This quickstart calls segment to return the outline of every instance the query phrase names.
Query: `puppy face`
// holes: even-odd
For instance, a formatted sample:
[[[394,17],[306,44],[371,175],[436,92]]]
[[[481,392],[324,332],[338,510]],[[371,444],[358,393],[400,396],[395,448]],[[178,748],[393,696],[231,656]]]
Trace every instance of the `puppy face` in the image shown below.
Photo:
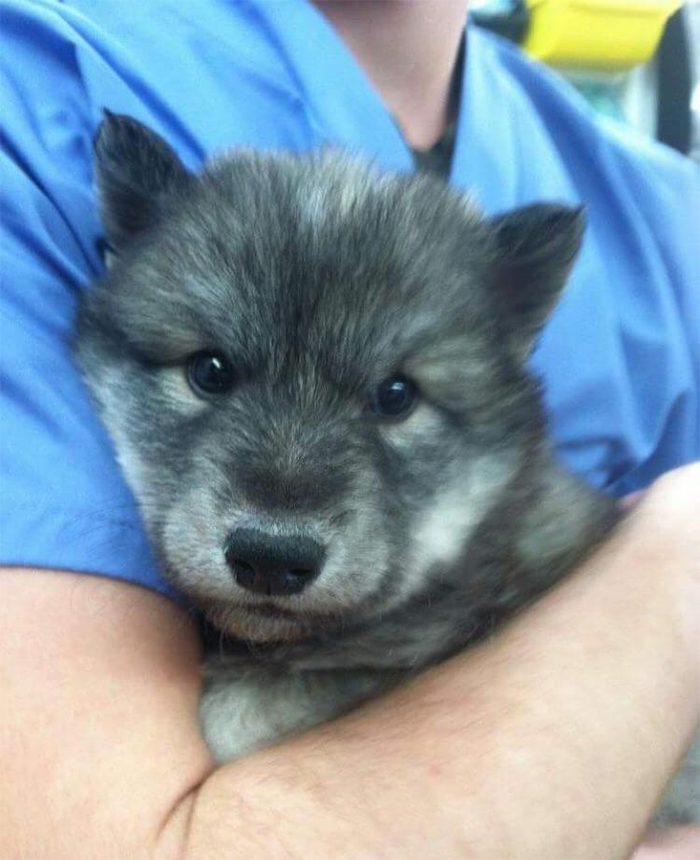
[[[539,398],[522,364],[563,285],[581,237],[581,214],[558,206],[532,207],[491,222],[481,218],[465,199],[428,177],[385,176],[332,152],[305,158],[238,153],[212,161],[198,177],[188,173],[163,140],[133,120],[108,114],[96,138],[96,171],[107,238],[116,256],[108,274],[87,295],[79,316],[77,355],[136,497],[165,574],[223,630],[256,641],[292,640],[378,618],[441,577],[451,576],[476,527],[492,509],[541,431]]]

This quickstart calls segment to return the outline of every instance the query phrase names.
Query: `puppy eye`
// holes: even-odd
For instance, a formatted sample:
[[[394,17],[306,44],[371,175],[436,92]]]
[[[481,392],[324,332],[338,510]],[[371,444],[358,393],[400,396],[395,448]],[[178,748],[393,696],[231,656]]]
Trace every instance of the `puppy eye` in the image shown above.
[[[227,392],[232,386],[234,382],[234,376],[233,369],[228,361],[221,353],[213,351],[203,351],[190,357],[187,364],[187,376],[190,386],[196,394],[221,394]]]
[[[403,376],[394,376],[386,379],[379,384],[373,393],[370,404],[371,410],[380,417],[393,418],[404,418],[412,411],[417,395],[416,385],[409,379]]]

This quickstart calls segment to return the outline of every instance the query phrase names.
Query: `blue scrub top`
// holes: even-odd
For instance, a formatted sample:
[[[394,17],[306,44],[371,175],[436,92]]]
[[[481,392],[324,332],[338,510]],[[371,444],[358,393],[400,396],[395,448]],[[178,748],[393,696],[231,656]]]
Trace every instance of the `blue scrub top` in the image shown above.
[[[412,156],[376,91],[336,34],[314,8],[304,1],[150,0],[146,3],[105,0],[17,0],[2,3],[2,250],[1,563],[94,572],[139,583],[169,593],[150,554],[138,513],[70,357],[69,342],[79,294],[102,272],[99,226],[92,187],[91,140],[104,108],[133,115],[158,130],[193,168],[218,149],[239,145],[302,151],[330,143],[369,155],[387,169],[412,170]],[[589,230],[568,291],[542,337],[532,363],[544,379],[552,430],[561,459],[595,486],[621,494],[645,486],[663,471],[699,457],[698,364],[700,357],[700,179],[697,166],[674,153],[603,122],[557,76],[498,39],[469,27],[451,183],[472,191],[489,214],[543,199],[587,204]]]

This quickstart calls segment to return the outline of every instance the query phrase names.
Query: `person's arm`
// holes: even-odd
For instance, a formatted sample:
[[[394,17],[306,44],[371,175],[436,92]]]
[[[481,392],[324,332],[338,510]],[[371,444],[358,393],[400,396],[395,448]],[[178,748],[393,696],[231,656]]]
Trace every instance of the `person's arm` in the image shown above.
[[[576,574],[487,643],[417,679],[415,683],[336,722],[236,763],[215,770],[196,728],[199,646],[183,612],[163,598],[123,584],[59,573],[4,572],[0,581],[0,682],[4,701],[0,746],[0,858],[112,858],[276,860],[280,858],[420,858],[487,860],[491,858],[625,858],[630,854],[698,722],[697,618],[700,542],[695,526],[700,470],[694,466],[661,480],[612,540]]]
[[[700,856],[700,827],[694,825],[676,827],[660,830],[654,830],[650,832],[643,843],[635,852],[631,860],[697,860]]]

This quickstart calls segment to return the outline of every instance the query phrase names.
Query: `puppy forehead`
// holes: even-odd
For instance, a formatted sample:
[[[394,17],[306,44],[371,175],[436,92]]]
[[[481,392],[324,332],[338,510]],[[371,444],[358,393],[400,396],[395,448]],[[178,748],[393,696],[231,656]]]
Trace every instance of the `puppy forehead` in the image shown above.
[[[213,279],[243,306],[261,305],[268,311],[309,319],[311,309],[322,319],[324,313],[387,314],[406,308],[415,313],[463,298],[474,301],[487,267],[488,254],[484,252],[484,222],[463,215],[464,204],[449,198],[432,201],[434,206],[422,212],[415,202],[416,192],[401,193],[387,181],[390,191],[382,191],[383,183],[363,186],[351,183],[330,184],[321,177],[317,183],[297,181],[276,199],[269,189],[237,198],[216,185],[201,197],[173,231],[173,257],[186,254],[185,267],[195,273],[197,281]],[[248,210],[243,205],[251,196],[255,204]]]
[[[249,263],[261,253],[278,252],[285,256],[303,250],[304,262],[310,265],[332,258],[338,266],[356,267],[359,261],[387,266],[433,255],[433,264],[446,258],[467,266],[482,259],[492,231],[470,197],[449,189],[442,181],[422,174],[386,174],[338,153],[326,152],[302,159],[252,154],[218,159],[206,169],[191,198],[194,235],[200,227],[211,232],[219,251],[229,243],[233,250],[247,255]]]
[[[484,315],[484,224],[462,200],[418,179],[378,178],[355,166],[344,176],[336,163],[322,165],[315,174],[309,164],[297,165],[289,171],[263,164],[260,171],[225,163],[203,181],[190,204],[164,223],[139,264],[138,284],[126,291],[137,294],[146,319],[166,314],[170,336],[181,330],[180,342],[202,347],[217,345],[257,355],[256,365],[267,347],[279,352],[301,347],[321,360],[355,351],[363,362],[392,350],[396,355],[444,334],[444,327],[458,322],[466,333],[480,325]]]
[[[449,287],[444,277],[435,284],[419,281],[406,290],[404,284],[388,281],[384,272],[374,273],[370,265],[351,269],[327,268],[322,272],[301,270],[278,279],[254,281],[243,275],[237,279],[188,280],[187,290],[197,303],[197,316],[206,341],[230,350],[232,354],[249,356],[252,365],[258,366],[271,360],[294,362],[299,370],[323,363],[330,369],[337,366],[347,373],[400,364],[409,357],[414,363],[424,358],[442,364],[464,361],[478,346],[482,356],[489,345],[482,336],[489,323],[482,296],[475,289],[471,297],[460,289],[458,297],[449,294]]]

